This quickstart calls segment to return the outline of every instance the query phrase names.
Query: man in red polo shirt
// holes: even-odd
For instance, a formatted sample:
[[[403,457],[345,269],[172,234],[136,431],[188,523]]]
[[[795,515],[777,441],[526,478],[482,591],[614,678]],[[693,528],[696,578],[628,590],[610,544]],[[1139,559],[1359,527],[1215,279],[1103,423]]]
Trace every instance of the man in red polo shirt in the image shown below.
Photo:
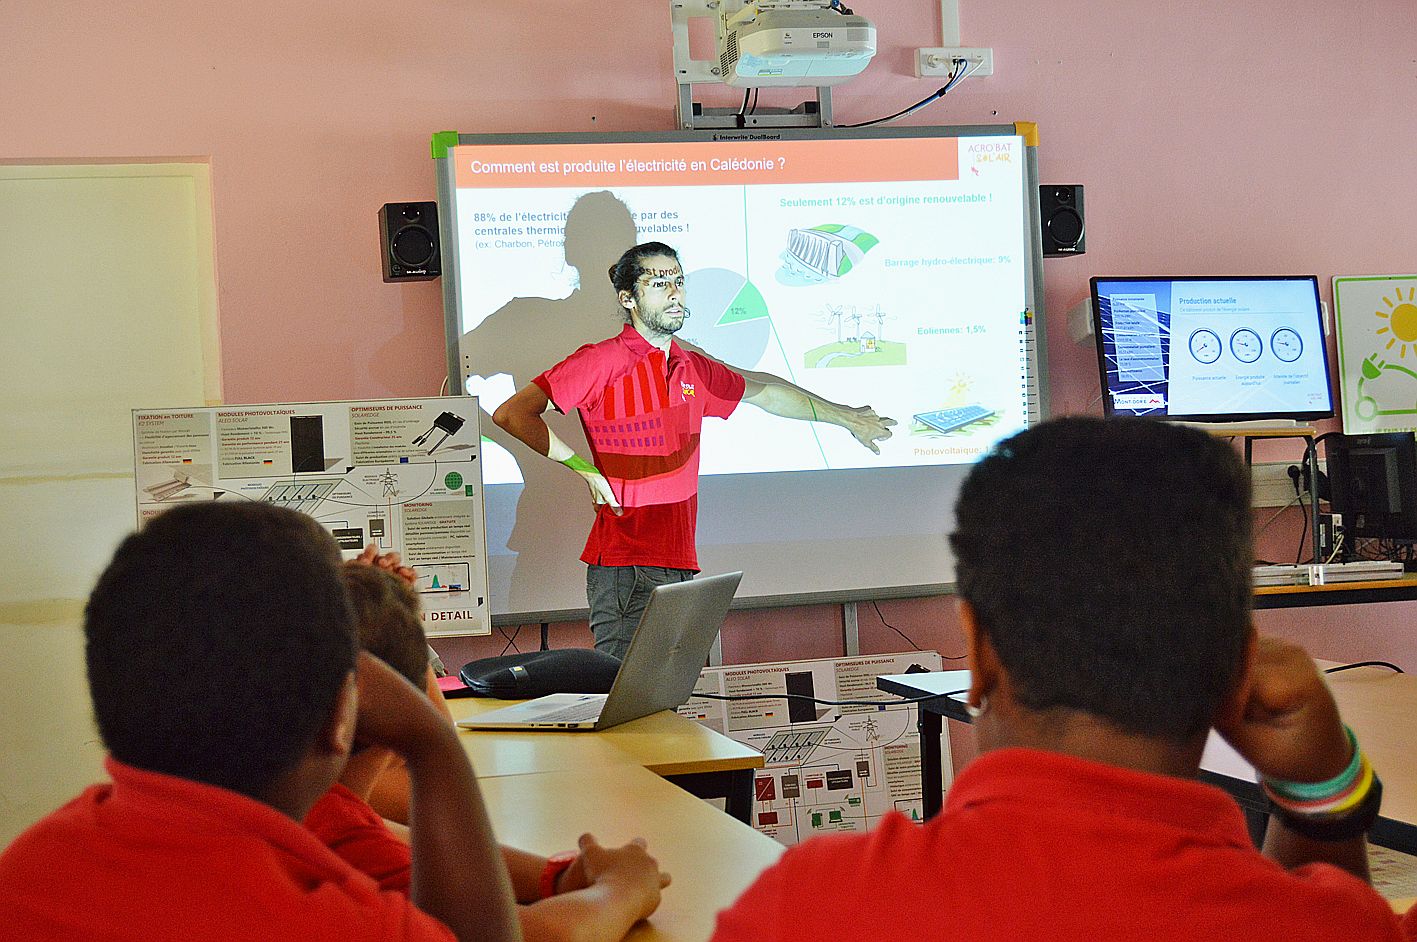
[[[1251,517],[1248,473],[1229,446],[1198,431],[1148,420],[1071,418],[1039,425],[1001,443],[975,467],[961,489],[952,543],[971,678],[968,700],[981,755],[958,775],[940,815],[921,826],[893,814],[870,834],[821,837],[793,847],[720,917],[713,942],[820,942],[821,938],[1083,942],[1318,942],[1401,939],[1398,919],[1367,883],[1366,836],[1382,793],[1312,660],[1297,647],[1257,637],[1251,623]],[[1262,856],[1250,841],[1242,811],[1226,793],[1195,780],[1210,728],[1215,727],[1255,767],[1274,801]]]
[[[685,277],[675,249],[654,241],[627,250],[608,272],[628,321],[618,336],[582,348],[537,377],[494,411],[494,422],[534,450],[570,467],[587,481],[598,513],[581,559],[588,564],[587,593],[596,647],[622,658],[654,586],[689,579],[698,569],[695,542],[700,431],[704,417],[727,418],[742,401],[775,415],[842,426],[865,447],[879,454],[876,442],[890,437],[894,420],[878,416],[870,407],[849,407],[829,402],[779,379],[751,380],[699,352],[683,350],[672,338],[690,314],[685,299]],[[541,417],[549,405],[564,413],[577,408],[592,452],[592,461],[579,457],[552,432]]]

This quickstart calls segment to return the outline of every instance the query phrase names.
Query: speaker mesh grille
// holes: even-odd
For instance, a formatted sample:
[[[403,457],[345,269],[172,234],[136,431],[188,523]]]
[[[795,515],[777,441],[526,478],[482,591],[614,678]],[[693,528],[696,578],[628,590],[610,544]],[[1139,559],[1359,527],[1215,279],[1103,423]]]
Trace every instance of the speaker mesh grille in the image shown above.
[[[397,232],[391,242],[390,251],[396,261],[403,266],[414,268],[425,266],[433,258],[433,240],[429,232],[421,226],[406,226]]]
[[[1061,245],[1067,247],[1074,247],[1081,239],[1084,231],[1082,218],[1072,208],[1061,208],[1051,216],[1047,223],[1050,235]]]

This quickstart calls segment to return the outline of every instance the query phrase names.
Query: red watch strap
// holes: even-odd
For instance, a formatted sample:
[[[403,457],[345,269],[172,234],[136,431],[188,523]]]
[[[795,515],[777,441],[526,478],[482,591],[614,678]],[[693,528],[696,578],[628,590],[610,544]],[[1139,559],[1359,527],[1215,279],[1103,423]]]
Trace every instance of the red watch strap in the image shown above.
[[[539,895],[541,899],[547,899],[556,894],[556,883],[561,874],[571,867],[578,858],[579,854],[575,851],[566,851],[548,857],[539,880]]]

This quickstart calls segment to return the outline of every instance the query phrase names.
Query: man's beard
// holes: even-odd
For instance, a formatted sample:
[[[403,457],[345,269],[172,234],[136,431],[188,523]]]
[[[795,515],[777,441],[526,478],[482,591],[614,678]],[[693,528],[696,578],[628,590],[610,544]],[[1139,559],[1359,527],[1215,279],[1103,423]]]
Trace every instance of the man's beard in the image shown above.
[[[666,334],[673,334],[680,330],[690,315],[689,308],[685,305],[681,305],[680,311],[683,312],[678,314],[667,311],[660,311],[655,314],[652,319],[646,322],[648,326],[657,331]]]

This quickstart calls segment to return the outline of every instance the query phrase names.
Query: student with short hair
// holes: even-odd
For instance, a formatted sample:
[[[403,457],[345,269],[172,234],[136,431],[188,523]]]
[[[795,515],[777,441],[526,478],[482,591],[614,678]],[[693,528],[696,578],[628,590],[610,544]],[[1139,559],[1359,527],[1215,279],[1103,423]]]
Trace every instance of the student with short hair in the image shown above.
[[[973,469],[960,491],[954,535],[960,613],[972,676],[968,698],[981,755],[957,776],[940,815],[920,827],[892,814],[869,834],[817,838],[791,849],[719,918],[715,942],[798,940],[859,936],[896,940],[1245,940],[1398,940],[1400,927],[1388,904],[1366,884],[1365,832],[1376,816],[1381,790],[1311,659],[1295,646],[1257,637],[1251,621],[1251,514],[1248,475],[1230,447],[1196,430],[1144,420],[1068,418],[1038,425],[1001,443]],[[1263,856],[1251,845],[1240,809],[1226,793],[1195,780],[1208,731],[1214,725],[1261,774],[1275,802]]]
[[[640,920],[652,914],[668,881],[639,839],[621,847],[602,847],[590,834],[580,837],[578,850],[549,858],[508,847],[501,848],[516,897],[522,929],[528,942],[618,942]],[[411,861],[408,846],[389,839],[390,829],[368,799],[379,783],[386,783],[385,798],[402,794],[404,799],[393,803],[407,809],[408,776],[386,749],[373,747],[355,752],[340,779],[312,808],[304,823],[344,859],[379,880],[381,888],[409,893]],[[370,564],[346,564],[344,579],[353,606],[362,648],[391,665],[412,683],[427,685],[431,677],[418,597],[409,582],[411,571],[401,578],[395,558],[367,553],[360,559]],[[441,693],[435,684],[424,688],[451,725]],[[350,828],[348,821],[362,822]]]
[[[262,502],[212,502],[175,507],[123,542],[89,598],[84,625],[90,691],[112,781],[92,788],[27,830],[0,855],[0,939],[187,941],[205,938],[271,940],[514,940],[520,938],[510,888],[469,763],[454,733],[421,692],[373,657],[359,654],[337,547],[326,530],[303,515]],[[413,790],[412,895],[381,891],[374,880],[342,860],[299,823],[344,770],[358,724],[360,740],[397,752],[407,765]]]

